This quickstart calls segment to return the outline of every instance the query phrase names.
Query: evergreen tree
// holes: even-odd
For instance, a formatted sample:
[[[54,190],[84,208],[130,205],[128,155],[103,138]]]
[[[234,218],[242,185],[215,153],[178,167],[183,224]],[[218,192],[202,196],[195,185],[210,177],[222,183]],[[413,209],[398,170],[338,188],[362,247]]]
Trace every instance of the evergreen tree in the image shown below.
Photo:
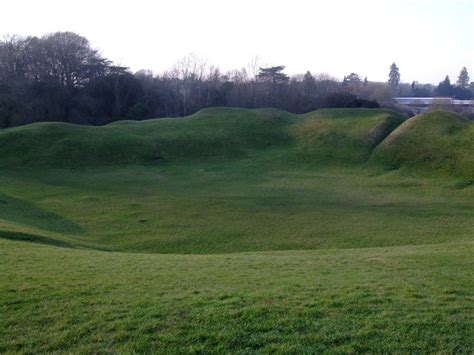
[[[348,86],[360,86],[362,82],[361,77],[356,73],[352,73],[347,76],[344,77],[344,79],[343,83],[344,83]]]
[[[363,85],[363,82],[360,76],[356,73],[352,73],[347,76],[345,76],[342,85],[345,89],[347,91],[356,96],[360,95],[360,92]]]
[[[289,82],[289,78],[286,74],[282,73],[285,68],[285,66],[276,66],[274,67],[264,68],[260,68],[260,70],[257,76],[258,79],[265,82],[269,82],[273,84],[278,84],[287,83]]]
[[[467,88],[469,84],[469,80],[470,80],[466,66],[465,68],[464,66],[460,72],[457,82],[457,85],[462,88]]]
[[[400,82],[400,76],[399,69],[395,63],[392,63],[392,65],[390,67],[389,77],[388,84],[393,88],[399,87],[398,86]]]
[[[303,78],[302,82],[304,91],[306,95],[311,95],[314,91],[316,83],[316,81],[310,71],[307,71]]]
[[[450,81],[450,80],[449,76],[446,76],[444,80],[441,82],[439,84],[435,91],[436,96],[443,97],[452,97],[454,93],[454,88]]]

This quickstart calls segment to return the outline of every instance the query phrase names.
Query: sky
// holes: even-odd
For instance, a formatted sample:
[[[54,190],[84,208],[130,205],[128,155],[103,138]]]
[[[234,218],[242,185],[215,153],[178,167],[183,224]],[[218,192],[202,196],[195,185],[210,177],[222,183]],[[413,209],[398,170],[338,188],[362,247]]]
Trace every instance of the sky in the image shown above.
[[[438,83],[447,75],[455,82],[462,67],[466,66],[474,82],[474,0],[254,0],[136,0],[130,1],[110,0],[0,0],[0,36],[13,34],[38,36],[57,31],[73,31],[89,39],[93,47],[106,57],[135,71],[146,69],[158,73],[168,70],[180,59],[192,53],[212,64],[220,67],[222,71],[247,67],[252,58],[259,57],[261,65],[285,65],[287,74],[305,73],[308,69],[313,73],[326,73],[339,79],[353,72],[372,81],[387,81],[390,63],[394,62],[399,66],[402,82]]]

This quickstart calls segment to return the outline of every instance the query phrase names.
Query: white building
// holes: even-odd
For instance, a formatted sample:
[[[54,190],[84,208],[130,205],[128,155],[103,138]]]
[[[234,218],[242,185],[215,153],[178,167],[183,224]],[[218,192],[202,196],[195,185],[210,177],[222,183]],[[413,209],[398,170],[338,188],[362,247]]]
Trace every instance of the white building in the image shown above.
[[[400,105],[407,106],[411,108],[415,109],[421,112],[426,111],[428,107],[434,104],[439,105],[447,105],[445,106],[454,105],[458,107],[474,108],[474,100],[456,100],[450,97],[394,97],[395,102]]]

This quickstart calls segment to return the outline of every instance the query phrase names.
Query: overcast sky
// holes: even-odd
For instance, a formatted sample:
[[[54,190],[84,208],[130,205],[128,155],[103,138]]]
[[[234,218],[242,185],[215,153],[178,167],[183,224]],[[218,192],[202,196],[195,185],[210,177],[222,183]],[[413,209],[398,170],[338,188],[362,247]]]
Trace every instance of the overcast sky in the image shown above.
[[[40,35],[57,31],[73,31],[88,38],[94,48],[116,63],[128,66],[133,70],[148,69],[158,73],[168,69],[179,59],[192,52],[225,70],[244,67],[252,58],[259,56],[262,62],[271,65],[286,65],[288,74],[302,73],[308,70],[314,73],[324,72],[339,78],[353,72],[374,81],[386,81],[390,64],[395,61],[400,69],[402,82],[414,81],[438,83],[447,74],[455,81],[461,68],[465,65],[474,81],[474,0],[307,0],[157,0],[153,1],[89,0],[76,1],[62,0],[3,0],[0,4],[0,34]]]

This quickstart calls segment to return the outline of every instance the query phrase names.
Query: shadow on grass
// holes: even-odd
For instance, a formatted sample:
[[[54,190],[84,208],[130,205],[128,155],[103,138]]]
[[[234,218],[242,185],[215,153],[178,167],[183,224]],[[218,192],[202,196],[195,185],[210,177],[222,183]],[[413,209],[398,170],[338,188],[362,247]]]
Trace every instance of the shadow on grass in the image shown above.
[[[0,238],[15,241],[19,241],[30,242],[48,245],[66,248],[75,248],[76,245],[65,241],[38,235],[25,233],[21,232],[7,231],[0,231]]]
[[[43,229],[55,232],[77,234],[83,233],[83,229],[77,224],[57,214],[40,209],[31,202],[24,200],[12,197],[6,194],[0,193],[0,219]]]

